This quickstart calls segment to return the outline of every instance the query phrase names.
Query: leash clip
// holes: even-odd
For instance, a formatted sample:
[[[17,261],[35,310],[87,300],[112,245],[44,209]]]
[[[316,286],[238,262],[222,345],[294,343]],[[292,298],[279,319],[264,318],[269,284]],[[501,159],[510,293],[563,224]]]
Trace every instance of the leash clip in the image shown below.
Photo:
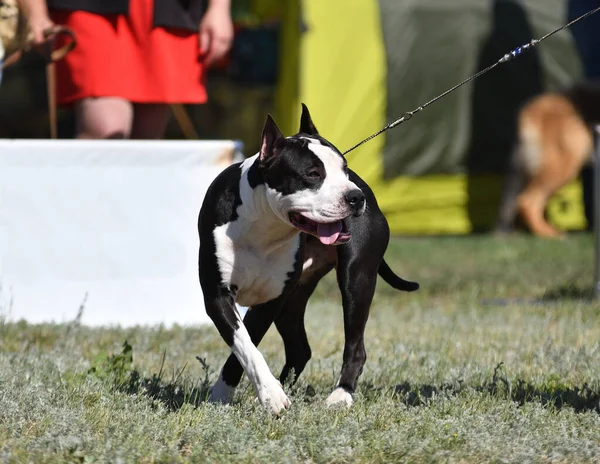
[[[501,64],[505,63],[518,56],[519,56],[528,50],[528,49],[533,47],[539,43],[539,40],[534,39],[528,43],[518,47],[506,54],[497,62]]]

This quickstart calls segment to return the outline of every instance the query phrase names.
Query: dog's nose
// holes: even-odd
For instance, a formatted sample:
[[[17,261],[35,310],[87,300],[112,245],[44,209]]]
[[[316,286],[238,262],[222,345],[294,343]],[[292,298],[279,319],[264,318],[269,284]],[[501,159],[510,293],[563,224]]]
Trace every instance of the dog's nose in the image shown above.
[[[363,207],[365,200],[364,194],[361,190],[357,189],[356,190],[352,190],[345,194],[345,198],[347,202],[352,208],[355,211],[359,211]]]

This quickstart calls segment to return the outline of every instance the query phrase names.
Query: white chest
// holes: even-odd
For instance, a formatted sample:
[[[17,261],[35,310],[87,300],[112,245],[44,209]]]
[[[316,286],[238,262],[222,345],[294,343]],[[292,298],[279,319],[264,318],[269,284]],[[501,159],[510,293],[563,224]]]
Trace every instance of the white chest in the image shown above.
[[[267,302],[279,296],[283,292],[285,284],[294,269],[295,259],[299,244],[299,235],[293,235],[290,240],[283,241],[276,249],[268,249],[262,246],[258,237],[252,238],[252,234],[247,234],[246,238],[233,240],[238,237],[238,224],[234,222],[218,227],[214,231],[217,261],[223,284],[237,289],[235,297],[236,302],[243,306],[251,306]]]

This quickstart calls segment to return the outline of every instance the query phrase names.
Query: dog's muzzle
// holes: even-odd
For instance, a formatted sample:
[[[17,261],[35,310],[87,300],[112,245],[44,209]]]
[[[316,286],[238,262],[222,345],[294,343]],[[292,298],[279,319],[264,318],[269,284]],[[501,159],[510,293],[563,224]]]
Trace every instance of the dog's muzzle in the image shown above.
[[[324,245],[340,245],[350,241],[351,235],[344,220],[340,220],[326,223],[320,223],[308,218],[300,213],[292,212],[289,215],[289,219],[293,226],[301,231],[314,236],[320,240]]]

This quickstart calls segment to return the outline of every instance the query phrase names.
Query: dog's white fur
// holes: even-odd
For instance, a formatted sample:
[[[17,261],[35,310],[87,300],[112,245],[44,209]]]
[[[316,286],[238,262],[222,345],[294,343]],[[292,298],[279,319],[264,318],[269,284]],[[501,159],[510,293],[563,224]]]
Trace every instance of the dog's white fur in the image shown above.
[[[243,306],[252,306],[270,301],[282,293],[288,273],[293,271],[294,258],[299,245],[300,238],[297,229],[277,218],[266,201],[266,185],[259,185],[253,190],[248,183],[248,171],[256,156],[245,161],[242,165],[242,174],[240,184],[240,194],[242,202],[237,211],[238,219],[216,228],[213,233],[215,241],[217,260],[223,284],[230,287],[234,286],[238,289],[235,298],[237,303]]]
[[[253,343],[247,330],[243,323],[241,318],[236,311],[239,323],[239,327],[234,333],[234,342],[232,347],[232,351],[238,360],[254,386],[257,392],[260,403],[271,408],[274,413],[278,413],[284,409],[289,408],[291,402],[284,392],[280,383],[272,374],[263,356]],[[228,403],[232,400],[235,388],[227,385],[220,376],[218,381],[212,388],[209,400],[213,402]]]
[[[340,404],[344,404],[348,407],[352,406],[353,402],[352,395],[341,387],[337,387],[328,397],[326,400],[326,405],[329,406]]]

